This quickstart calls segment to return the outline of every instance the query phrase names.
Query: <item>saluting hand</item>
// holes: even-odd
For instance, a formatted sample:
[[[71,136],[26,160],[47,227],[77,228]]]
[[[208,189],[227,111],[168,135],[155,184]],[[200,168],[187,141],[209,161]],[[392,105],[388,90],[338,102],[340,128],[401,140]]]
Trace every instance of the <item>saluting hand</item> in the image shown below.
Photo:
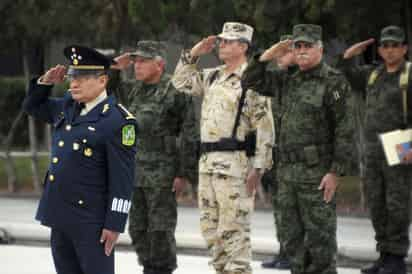
[[[130,53],[125,53],[121,55],[115,58],[114,59],[115,62],[116,60],[116,64],[111,65],[111,67],[112,69],[123,70],[125,69],[132,64],[133,64],[133,60],[131,57]]]
[[[43,83],[48,84],[58,84],[63,82],[66,72],[66,67],[62,65],[57,65],[57,66],[50,68],[44,75],[40,77],[40,81]]]
[[[113,249],[116,243],[120,233],[118,232],[112,231],[107,229],[103,229],[102,232],[100,239],[100,243],[104,244],[105,255],[108,256],[110,256]]]
[[[372,38],[367,40],[353,45],[345,51],[345,52],[343,56],[344,59],[349,59],[362,53],[365,51],[367,47],[375,42],[375,39]]]
[[[209,36],[203,39],[199,42],[192,48],[190,52],[191,56],[195,57],[203,55],[209,53],[215,48],[217,36],[212,35],[214,36]]]
[[[323,198],[326,203],[329,203],[332,199],[333,198],[336,191],[337,185],[337,176],[333,173],[327,173],[322,179],[321,183],[318,189],[321,190],[325,191],[324,192]]]
[[[284,55],[289,51],[292,44],[292,40],[288,39],[279,42],[275,44],[268,49],[260,56],[259,61],[261,62],[270,61],[280,57]]]

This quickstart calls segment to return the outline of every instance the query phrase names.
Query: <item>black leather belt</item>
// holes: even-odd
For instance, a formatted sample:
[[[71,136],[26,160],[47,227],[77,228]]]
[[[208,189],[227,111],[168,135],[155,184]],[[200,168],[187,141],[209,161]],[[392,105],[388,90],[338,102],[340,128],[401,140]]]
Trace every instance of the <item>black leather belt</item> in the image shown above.
[[[223,139],[218,142],[204,142],[200,143],[200,152],[201,154],[209,152],[224,151],[239,151],[246,150],[246,142],[228,138],[227,139]]]

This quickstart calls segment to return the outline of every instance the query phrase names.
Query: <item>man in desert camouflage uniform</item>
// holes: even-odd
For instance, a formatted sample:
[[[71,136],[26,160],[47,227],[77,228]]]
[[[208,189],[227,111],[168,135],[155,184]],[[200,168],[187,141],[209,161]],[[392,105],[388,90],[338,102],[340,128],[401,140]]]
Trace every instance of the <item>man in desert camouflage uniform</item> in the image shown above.
[[[279,91],[287,91],[282,93],[281,104],[277,105],[277,111],[280,112],[281,130],[277,141],[279,156],[277,175],[280,181],[278,199],[281,212],[280,226],[286,252],[290,260],[292,274],[336,274],[336,257],[337,253],[336,232],[336,205],[334,196],[337,185],[337,177],[346,171],[352,149],[351,142],[352,134],[346,101],[349,85],[341,74],[327,65],[322,60],[323,52],[321,27],[316,25],[296,25],[293,29],[293,40],[282,41],[276,44],[259,56],[255,57],[245,73],[242,85],[267,95],[278,96]],[[290,75],[277,71],[271,72],[266,70],[267,62],[287,53],[293,44],[294,60],[298,66],[298,71]]]
[[[255,190],[265,169],[271,168],[271,152],[274,139],[273,120],[270,107],[270,99],[262,97],[251,90],[245,90],[245,98],[243,107],[240,112],[238,127],[235,126],[242,89],[240,82],[241,77],[247,66],[247,51],[251,42],[253,30],[250,26],[239,23],[225,23],[221,34],[205,38],[188,51],[184,51],[178,64],[172,80],[176,87],[188,93],[202,97],[201,119],[200,123],[201,131],[201,156],[199,162],[199,205],[201,212],[201,231],[212,254],[212,263],[217,273],[231,274],[236,273],[246,274],[251,273],[251,265],[250,220],[254,205],[254,198]],[[218,44],[218,54],[224,65],[212,69],[198,70],[196,64],[199,56],[211,52]],[[255,143],[247,141],[253,139],[252,135],[256,137]],[[256,145],[255,151],[252,145]]]
[[[136,179],[129,221],[129,232],[140,262],[144,266],[143,274],[170,274],[177,267],[176,256],[176,243],[174,235],[177,221],[177,210],[176,197],[180,195],[188,178],[193,178],[196,160],[195,146],[196,146],[195,122],[191,97],[177,91],[171,83],[170,76],[165,73],[166,54],[164,45],[160,42],[154,41],[140,41],[137,45],[137,50],[133,53],[126,53],[116,58],[118,69],[125,69],[129,64],[134,63],[136,81],[123,85],[122,90],[129,93],[129,110],[136,116],[139,123],[139,132],[140,138],[137,144],[138,154],[136,158]],[[176,145],[180,135],[180,146]]]

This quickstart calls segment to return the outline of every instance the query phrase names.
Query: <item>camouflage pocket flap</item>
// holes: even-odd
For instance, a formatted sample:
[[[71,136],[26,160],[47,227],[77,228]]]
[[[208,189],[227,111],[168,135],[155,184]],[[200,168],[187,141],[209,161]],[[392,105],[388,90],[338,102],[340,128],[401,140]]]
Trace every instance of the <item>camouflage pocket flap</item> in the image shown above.
[[[315,107],[319,107],[322,106],[323,101],[323,97],[318,95],[312,95],[308,94],[308,95],[303,96],[302,101],[307,104],[309,104]]]
[[[305,161],[308,166],[312,166],[318,164],[319,162],[319,156],[317,148],[315,145],[311,145],[303,148],[304,151],[303,152],[305,157]]]

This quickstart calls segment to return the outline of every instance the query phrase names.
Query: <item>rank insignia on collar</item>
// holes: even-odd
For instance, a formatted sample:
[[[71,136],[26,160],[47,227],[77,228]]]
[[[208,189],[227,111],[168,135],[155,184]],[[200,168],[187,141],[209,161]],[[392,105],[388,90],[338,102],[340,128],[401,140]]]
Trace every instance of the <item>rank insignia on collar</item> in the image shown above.
[[[86,148],[84,151],[84,155],[87,157],[91,157],[93,154],[93,152],[91,148]]]
[[[122,144],[126,146],[133,146],[135,143],[136,135],[135,130],[135,126],[133,125],[124,125],[122,129]]]
[[[340,94],[337,90],[333,92],[334,99],[337,101],[340,99]]]
[[[109,109],[109,107],[110,109],[109,104],[105,104],[103,107],[102,113],[106,113]]]

